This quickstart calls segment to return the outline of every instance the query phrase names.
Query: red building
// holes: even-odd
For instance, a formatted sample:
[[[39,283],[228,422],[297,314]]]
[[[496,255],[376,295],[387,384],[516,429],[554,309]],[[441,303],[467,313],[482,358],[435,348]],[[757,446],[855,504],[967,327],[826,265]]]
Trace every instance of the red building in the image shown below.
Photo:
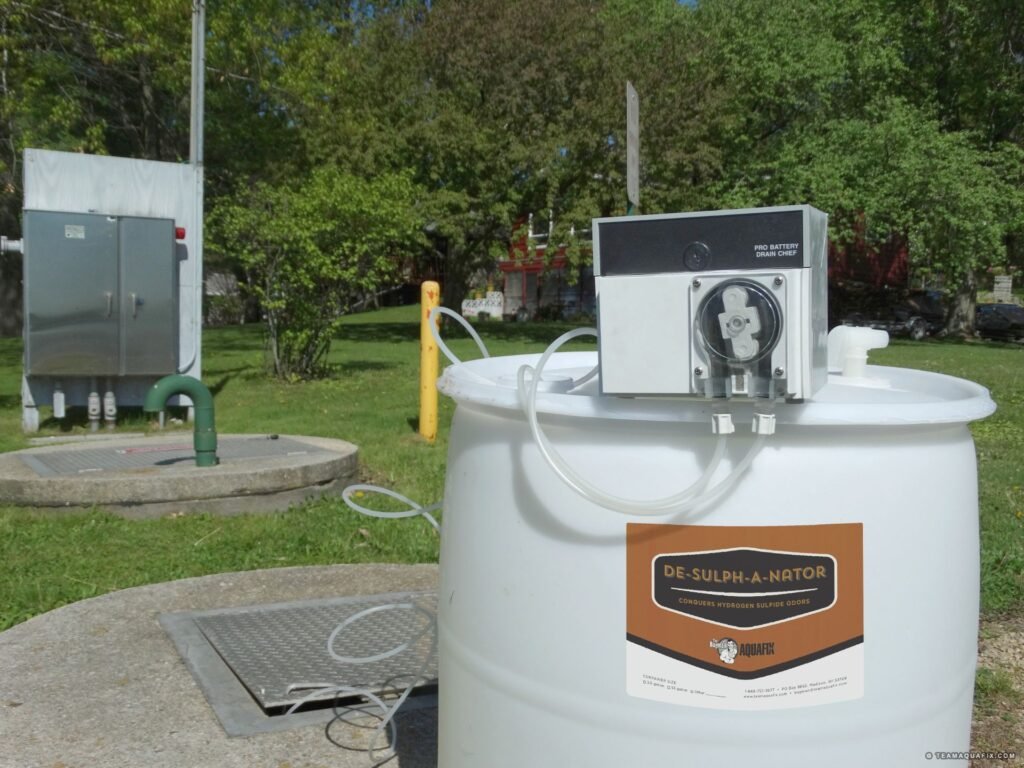
[[[902,238],[895,236],[876,246],[869,246],[862,236],[858,236],[855,240],[840,249],[830,242],[829,249],[829,283],[839,283],[849,281],[860,283],[877,288],[888,286],[902,288],[908,286],[910,278],[909,257],[907,246]]]
[[[572,273],[567,262],[565,245],[557,246],[553,253],[549,254],[550,223],[536,223],[532,214],[518,221],[506,258],[498,263],[503,277],[504,309],[503,316],[507,319],[563,318],[596,314],[596,304],[593,271],[588,265]]]

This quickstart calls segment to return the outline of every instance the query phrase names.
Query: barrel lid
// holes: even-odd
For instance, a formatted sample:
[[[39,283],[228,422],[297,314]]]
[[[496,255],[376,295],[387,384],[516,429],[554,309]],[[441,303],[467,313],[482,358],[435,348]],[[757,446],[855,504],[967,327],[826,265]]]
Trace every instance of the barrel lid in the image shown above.
[[[854,380],[831,374],[827,383],[809,402],[776,404],[775,414],[778,423],[805,426],[894,426],[965,423],[988,416],[996,409],[987,389],[971,381],[931,372],[883,366],[867,366],[863,377]],[[711,421],[711,402],[696,398],[635,398],[601,395],[598,376],[567,394],[559,383],[567,378],[580,379],[598,365],[596,351],[555,353],[545,367],[544,379],[553,383],[537,393],[538,412],[575,417],[648,421],[689,422]],[[540,354],[492,357],[450,365],[438,381],[439,390],[461,404],[472,404],[506,410],[521,411],[515,377],[521,365],[537,366]],[[752,401],[732,400],[727,405],[736,417],[753,410]]]

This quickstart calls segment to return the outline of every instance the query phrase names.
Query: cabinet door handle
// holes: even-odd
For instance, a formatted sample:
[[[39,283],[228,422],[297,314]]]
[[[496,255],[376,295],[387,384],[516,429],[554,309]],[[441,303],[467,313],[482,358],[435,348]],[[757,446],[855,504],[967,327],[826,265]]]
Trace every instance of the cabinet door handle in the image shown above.
[[[137,312],[139,304],[139,301],[136,293],[132,293],[130,294],[132,306],[132,314],[133,318],[137,318]]]
[[[109,318],[112,316],[113,304],[113,296],[112,292],[105,292],[105,295],[107,304],[106,317]]]

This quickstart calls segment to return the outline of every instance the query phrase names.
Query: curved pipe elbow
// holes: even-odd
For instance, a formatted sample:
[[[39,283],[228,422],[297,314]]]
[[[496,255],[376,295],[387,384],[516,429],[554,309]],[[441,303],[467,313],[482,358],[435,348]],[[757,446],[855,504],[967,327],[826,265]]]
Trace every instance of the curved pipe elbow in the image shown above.
[[[197,379],[179,374],[174,374],[158,380],[147,393],[144,403],[144,410],[148,412],[158,412],[164,410],[167,400],[172,396],[182,394],[187,396],[192,400],[194,408],[194,442],[197,466],[214,466],[220,462],[216,456],[217,440],[215,426],[213,397],[208,388]]]
[[[157,381],[150,389],[145,397],[144,408],[147,412],[158,412],[164,410],[167,401],[170,397],[181,394],[187,395],[192,401],[197,411],[201,408],[213,410],[213,398],[208,388],[198,380],[192,377],[176,374],[167,376]]]

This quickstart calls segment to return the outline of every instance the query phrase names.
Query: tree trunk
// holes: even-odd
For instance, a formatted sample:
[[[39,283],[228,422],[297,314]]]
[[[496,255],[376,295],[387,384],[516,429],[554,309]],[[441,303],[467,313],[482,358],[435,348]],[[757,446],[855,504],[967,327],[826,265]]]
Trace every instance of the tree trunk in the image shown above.
[[[470,251],[474,243],[466,243],[462,247],[454,246],[449,242],[445,246],[445,256],[443,264],[443,274],[439,276],[441,282],[442,300],[444,305],[456,311],[460,311],[462,301],[468,289],[469,279],[472,272]]]
[[[965,337],[974,336],[975,318],[975,310],[977,295],[977,279],[975,274],[972,270],[964,276],[958,285],[952,299],[947,317],[946,330],[948,334]]]
[[[143,58],[138,63],[138,74],[141,85],[140,124],[142,139],[142,149],[143,155],[146,159],[157,160],[163,159],[160,155],[160,147],[161,139],[154,91],[150,76],[150,69],[147,61]]]

